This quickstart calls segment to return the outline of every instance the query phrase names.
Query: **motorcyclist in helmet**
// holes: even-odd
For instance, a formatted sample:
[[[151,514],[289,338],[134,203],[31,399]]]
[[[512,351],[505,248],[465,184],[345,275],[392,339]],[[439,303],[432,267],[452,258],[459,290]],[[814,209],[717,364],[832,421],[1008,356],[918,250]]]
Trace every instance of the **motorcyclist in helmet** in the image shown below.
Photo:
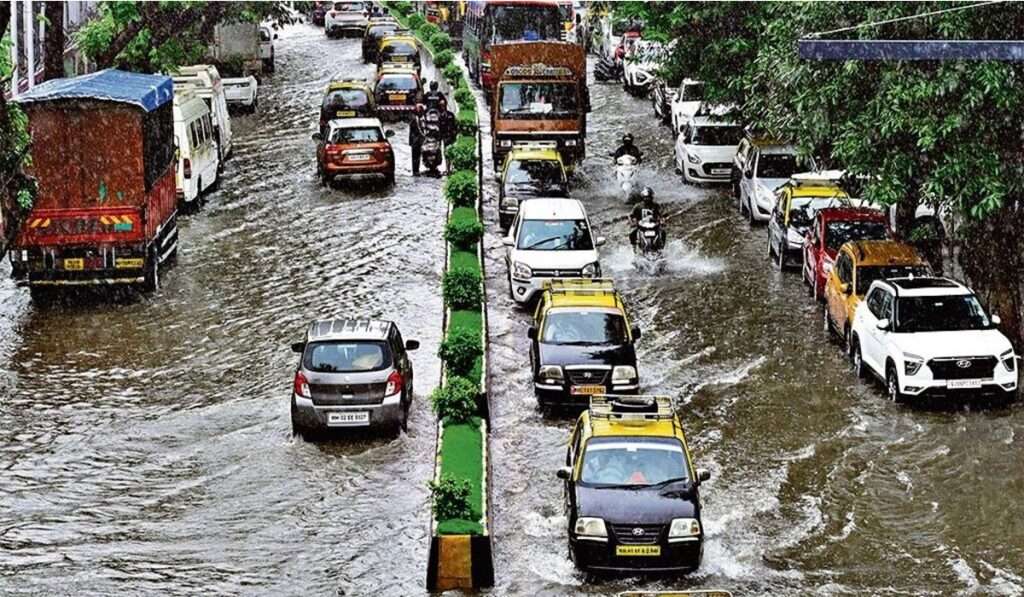
[[[653,190],[649,187],[645,187],[640,193],[640,200],[634,207],[630,216],[630,221],[632,228],[630,235],[631,244],[635,247],[637,243],[637,237],[639,230],[638,226],[641,221],[649,219],[660,226],[662,223],[662,215],[660,206],[655,202]]]
[[[417,104],[409,124],[409,142],[411,150],[413,176],[419,176],[421,150],[425,135],[424,127],[422,119],[425,112],[425,106],[422,104]]]
[[[442,111],[447,109],[447,99],[445,95],[439,91],[439,85],[438,81],[434,80],[429,82],[429,91],[424,96],[424,103],[427,110],[440,110]]]
[[[621,145],[611,154],[610,154],[614,161],[625,155],[631,155],[638,163],[642,161],[643,155],[641,151],[633,143],[633,136],[627,132],[622,138]]]

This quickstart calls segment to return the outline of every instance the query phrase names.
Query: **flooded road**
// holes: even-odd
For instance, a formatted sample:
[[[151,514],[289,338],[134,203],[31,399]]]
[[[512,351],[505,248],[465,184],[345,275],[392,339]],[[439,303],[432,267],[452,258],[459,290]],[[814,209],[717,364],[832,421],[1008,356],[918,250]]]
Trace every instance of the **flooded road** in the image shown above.
[[[426,399],[438,378],[442,308],[439,289],[444,256],[442,232],[446,212],[438,179],[411,177],[406,125],[392,125],[398,163],[396,188],[357,193],[318,186],[313,141],[323,89],[332,77],[372,77],[373,68],[360,62],[359,40],[326,40],[322,29],[299,25],[282,31],[277,46],[277,73],[261,85],[259,114],[234,118],[235,148],[219,187],[200,212],[181,220],[180,262],[163,276],[163,288],[155,295],[112,300],[108,297],[39,308],[9,282],[6,261],[1,271],[0,351],[4,364],[0,390],[0,593],[12,595],[214,595],[405,595],[422,593],[427,556],[429,515],[426,483],[433,471],[434,419]],[[424,343],[413,356],[417,383],[408,436],[350,442],[306,443],[291,437],[287,402],[296,360],[289,347],[312,318],[334,315],[391,317],[406,336]]]
[[[543,419],[536,409],[527,360],[529,316],[510,301],[493,200],[488,205],[487,266],[491,335],[493,499],[498,595],[550,595],[607,594],[638,588],[726,588],[738,595],[1024,595],[1024,530],[1019,499],[1024,489],[1024,409],[930,411],[893,405],[874,387],[856,381],[836,346],[825,341],[820,310],[809,298],[797,273],[773,271],[765,257],[766,229],[750,227],[739,218],[726,188],[685,186],[673,172],[671,131],[655,121],[649,101],[629,97],[615,84],[593,84],[585,183],[572,194],[585,202],[597,234],[610,239],[601,252],[604,274],[615,279],[644,334],[637,347],[641,381],[646,391],[675,394],[697,465],[710,468],[714,477],[701,490],[706,538],[703,566],[696,574],[676,580],[618,580],[589,583],[569,562],[560,484],[554,473],[562,461],[572,418]],[[608,154],[628,130],[646,155],[645,176],[669,215],[668,271],[654,277],[636,272],[628,242],[628,208],[615,196]]]

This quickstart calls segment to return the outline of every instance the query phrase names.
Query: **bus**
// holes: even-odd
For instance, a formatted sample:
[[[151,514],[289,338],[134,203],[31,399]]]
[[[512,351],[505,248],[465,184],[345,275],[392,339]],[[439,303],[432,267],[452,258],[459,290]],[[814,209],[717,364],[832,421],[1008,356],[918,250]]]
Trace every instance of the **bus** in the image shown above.
[[[488,96],[494,87],[495,75],[491,70],[490,46],[495,43],[526,41],[558,41],[562,39],[563,19],[557,0],[473,0],[468,3],[463,32],[463,45],[464,57],[472,79],[476,80]]]

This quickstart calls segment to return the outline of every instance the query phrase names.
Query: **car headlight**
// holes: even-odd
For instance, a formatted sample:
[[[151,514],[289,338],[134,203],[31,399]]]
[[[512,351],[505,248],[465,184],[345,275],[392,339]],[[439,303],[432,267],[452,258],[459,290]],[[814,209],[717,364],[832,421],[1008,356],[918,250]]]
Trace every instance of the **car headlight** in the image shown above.
[[[591,278],[599,277],[601,273],[600,267],[598,262],[593,262],[583,267],[580,274],[584,277],[593,277]]]
[[[1012,349],[1000,355],[1000,360],[1005,368],[1010,372],[1014,372],[1016,369],[1016,362],[1017,358]]]
[[[564,380],[562,367],[557,365],[544,365],[539,368],[538,377],[544,380],[545,383],[560,383]]]
[[[693,537],[699,537],[701,533],[701,526],[699,520],[692,518],[677,518],[672,521],[669,532],[669,541],[677,540],[682,540]]]
[[[906,375],[911,376],[916,375],[920,370],[924,364],[924,360],[922,357],[908,353],[904,353],[904,366]]]
[[[575,139],[566,139],[564,142],[564,146],[569,147],[573,147],[577,146],[577,140]]]
[[[608,534],[604,520],[600,518],[580,517],[576,522],[574,531],[578,539],[583,539],[599,541],[607,541]]]
[[[514,197],[510,197],[506,196],[501,202],[501,208],[506,209],[518,209],[519,202],[518,198]]]
[[[532,269],[526,264],[519,262],[513,262],[513,278],[524,280],[532,279]]]
[[[635,367],[631,366],[614,366],[612,374],[612,383],[627,383],[637,379],[637,372]]]
[[[700,157],[694,154],[687,154],[687,157],[688,161],[694,164],[699,164],[702,162],[701,161]]]
[[[757,201],[762,204],[771,205],[775,202],[775,197],[773,193],[769,190],[762,186],[758,186],[756,193],[757,197]]]
[[[804,236],[797,231],[793,229],[788,229],[786,235],[788,244],[794,248],[803,247],[805,241]]]
[[[502,140],[499,140],[498,143],[499,147],[512,147],[512,140],[506,139]]]

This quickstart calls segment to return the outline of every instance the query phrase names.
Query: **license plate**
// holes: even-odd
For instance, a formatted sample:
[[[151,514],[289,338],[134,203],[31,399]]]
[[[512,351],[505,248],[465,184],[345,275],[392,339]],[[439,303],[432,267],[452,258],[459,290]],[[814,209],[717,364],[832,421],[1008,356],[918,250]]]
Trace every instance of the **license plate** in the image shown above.
[[[365,426],[369,424],[369,413],[366,411],[345,411],[341,412],[327,412],[327,424],[330,426]]]
[[[973,389],[982,387],[983,382],[990,380],[978,379],[967,379],[963,380],[947,380],[947,389]]]
[[[137,269],[143,267],[144,261],[142,258],[117,258],[114,266],[118,269]]]
[[[616,556],[641,556],[656,557],[661,555],[661,547],[657,545],[620,545],[616,547]]]
[[[358,161],[369,161],[371,158],[371,156],[366,154],[359,154],[347,156],[347,160],[355,162]]]
[[[76,271],[84,269],[84,259],[80,258],[69,258],[63,260],[64,269]]]
[[[389,61],[403,63],[408,61],[408,58],[405,56],[392,56]]]
[[[730,171],[729,169],[712,169],[711,172],[714,175],[727,175],[731,172]]]
[[[389,99],[393,101],[404,101],[408,98],[406,94],[394,94],[390,96],[389,95]]]
[[[354,117],[356,113],[354,112],[356,111],[337,111],[336,113],[336,117]]]
[[[657,233],[654,231],[645,231],[643,236],[651,238],[656,237]]]
[[[579,386],[572,386],[571,393],[577,395],[596,395],[605,393],[605,387],[601,385],[583,385]]]

